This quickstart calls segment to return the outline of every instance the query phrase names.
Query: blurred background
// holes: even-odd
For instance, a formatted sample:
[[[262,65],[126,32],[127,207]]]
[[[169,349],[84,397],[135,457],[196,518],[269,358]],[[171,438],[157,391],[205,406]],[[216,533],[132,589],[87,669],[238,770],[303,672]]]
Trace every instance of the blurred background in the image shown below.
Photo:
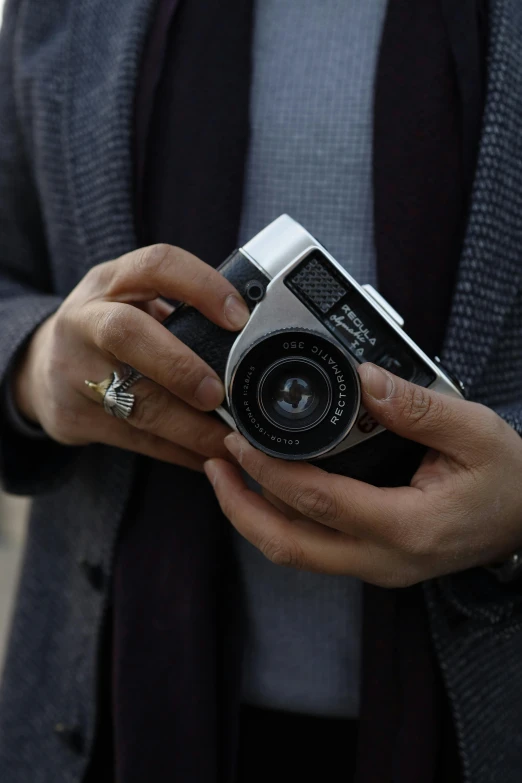
[[[3,665],[6,638],[12,609],[12,605],[18,574],[25,535],[26,521],[28,502],[24,499],[7,496],[0,491],[0,678]],[[0,24],[1,19],[4,0],[0,0]]]
[[[3,665],[5,647],[13,601],[25,536],[28,500],[17,498],[0,493],[0,678]]]

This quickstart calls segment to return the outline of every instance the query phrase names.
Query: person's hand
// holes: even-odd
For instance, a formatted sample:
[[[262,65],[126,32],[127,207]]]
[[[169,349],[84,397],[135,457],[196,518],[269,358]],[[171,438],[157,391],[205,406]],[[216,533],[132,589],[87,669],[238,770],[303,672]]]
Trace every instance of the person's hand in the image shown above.
[[[204,464],[223,511],[238,531],[275,563],[312,571],[339,574],[349,574],[378,585],[392,587],[407,586],[429,578],[500,560],[522,546],[522,438],[487,407],[433,392],[408,383],[370,364],[360,366],[364,405],[375,419],[401,436],[431,447],[408,487],[384,489],[341,476],[329,474],[310,464],[287,462],[267,457],[234,432],[224,442],[243,468],[275,499],[272,503],[247,488],[237,467],[216,458]]]
[[[214,409],[223,401],[223,385],[214,371],[159,323],[173,310],[161,297],[188,302],[216,324],[230,330],[239,330],[248,320],[248,309],[238,293],[220,273],[185,251],[164,244],[134,251],[118,259],[94,267],[72,292],[59,309],[36,331],[18,366],[14,379],[14,396],[21,413],[38,424],[54,439],[62,444],[77,445],[98,442],[127,449],[165,461],[201,470],[204,458],[228,455],[222,441],[229,430],[223,423],[203,413]],[[86,379],[100,381],[127,364],[145,375],[131,389],[136,399],[132,413],[125,422],[107,414],[101,405],[99,396],[85,385]]]

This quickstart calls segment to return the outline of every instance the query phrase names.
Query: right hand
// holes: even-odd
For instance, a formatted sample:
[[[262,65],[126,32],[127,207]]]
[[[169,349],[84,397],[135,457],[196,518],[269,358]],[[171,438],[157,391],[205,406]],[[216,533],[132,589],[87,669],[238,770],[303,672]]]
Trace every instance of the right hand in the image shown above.
[[[39,424],[54,440],[67,445],[84,445],[95,442],[122,448],[200,471],[206,458],[228,455],[222,441],[229,430],[223,423],[203,413],[217,408],[224,396],[223,386],[215,371],[159,323],[173,310],[161,297],[187,302],[219,326],[233,331],[242,328],[248,319],[248,309],[237,291],[219,272],[183,250],[165,245],[157,245],[132,252],[116,260],[92,268],[54,314],[35,332],[19,362],[14,378],[14,396],[21,413],[28,419]],[[127,421],[118,420],[105,412],[96,393],[85,384],[85,379],[101,381],[123,365],[128,364],[144,375],[130,390],[136,396],[134,408]]]

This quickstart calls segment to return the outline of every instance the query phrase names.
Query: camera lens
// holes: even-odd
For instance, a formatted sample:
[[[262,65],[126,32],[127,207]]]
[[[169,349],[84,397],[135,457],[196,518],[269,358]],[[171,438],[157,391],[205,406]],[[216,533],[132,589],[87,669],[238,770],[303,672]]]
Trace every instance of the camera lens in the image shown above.
[[[293,329],[270,333],[261,338],[243,354],[232,376],[228,395],[230,410],[238,429],[253,445],[271,455],[295,460],[310,459],[324,455],[333,449],[344,440],[356,421],[360,403],[360,390],[358,377],[349,355],[326,336],[304,330]]]
[[[273,400],[276,411],[287,418],[295,421],[306,416],[317,407],[318,400],[309,380],[306,376],[304,377],[287,376],[282,378],[278,385]]]
[[[317,425],[327,413],[331,400],[331,387],[326,375],[315,362],[295,357],[289,357],[275,363],[268,368],[260,383],[259,390],[259,400],[261,408],[272,423],[285,430],[300,431]]]

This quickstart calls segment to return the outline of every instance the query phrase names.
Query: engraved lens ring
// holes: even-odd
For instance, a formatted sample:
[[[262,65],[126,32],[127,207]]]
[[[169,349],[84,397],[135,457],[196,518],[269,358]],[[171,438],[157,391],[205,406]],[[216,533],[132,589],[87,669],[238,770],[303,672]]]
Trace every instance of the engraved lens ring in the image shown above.
[[[312,459],[326,454],[344,440],[355,423],[360,405],[360,384],[354,365],[347,353],[323,336],[305,330],[286,330],[268,335],[257,342],[243,355],[232,377],[229,396],[231,411],[239,431],[255,446],[269,455],[292,460]]]
[[[325,417],[330,407],[332,398],[332,387],[327,375],[316,362],[296,356],[291,356],[277,361],[267,369],[260,381],[258,395],[258,402],[264,413],[274,426],[290,432],[304,431],[318,425]]]

